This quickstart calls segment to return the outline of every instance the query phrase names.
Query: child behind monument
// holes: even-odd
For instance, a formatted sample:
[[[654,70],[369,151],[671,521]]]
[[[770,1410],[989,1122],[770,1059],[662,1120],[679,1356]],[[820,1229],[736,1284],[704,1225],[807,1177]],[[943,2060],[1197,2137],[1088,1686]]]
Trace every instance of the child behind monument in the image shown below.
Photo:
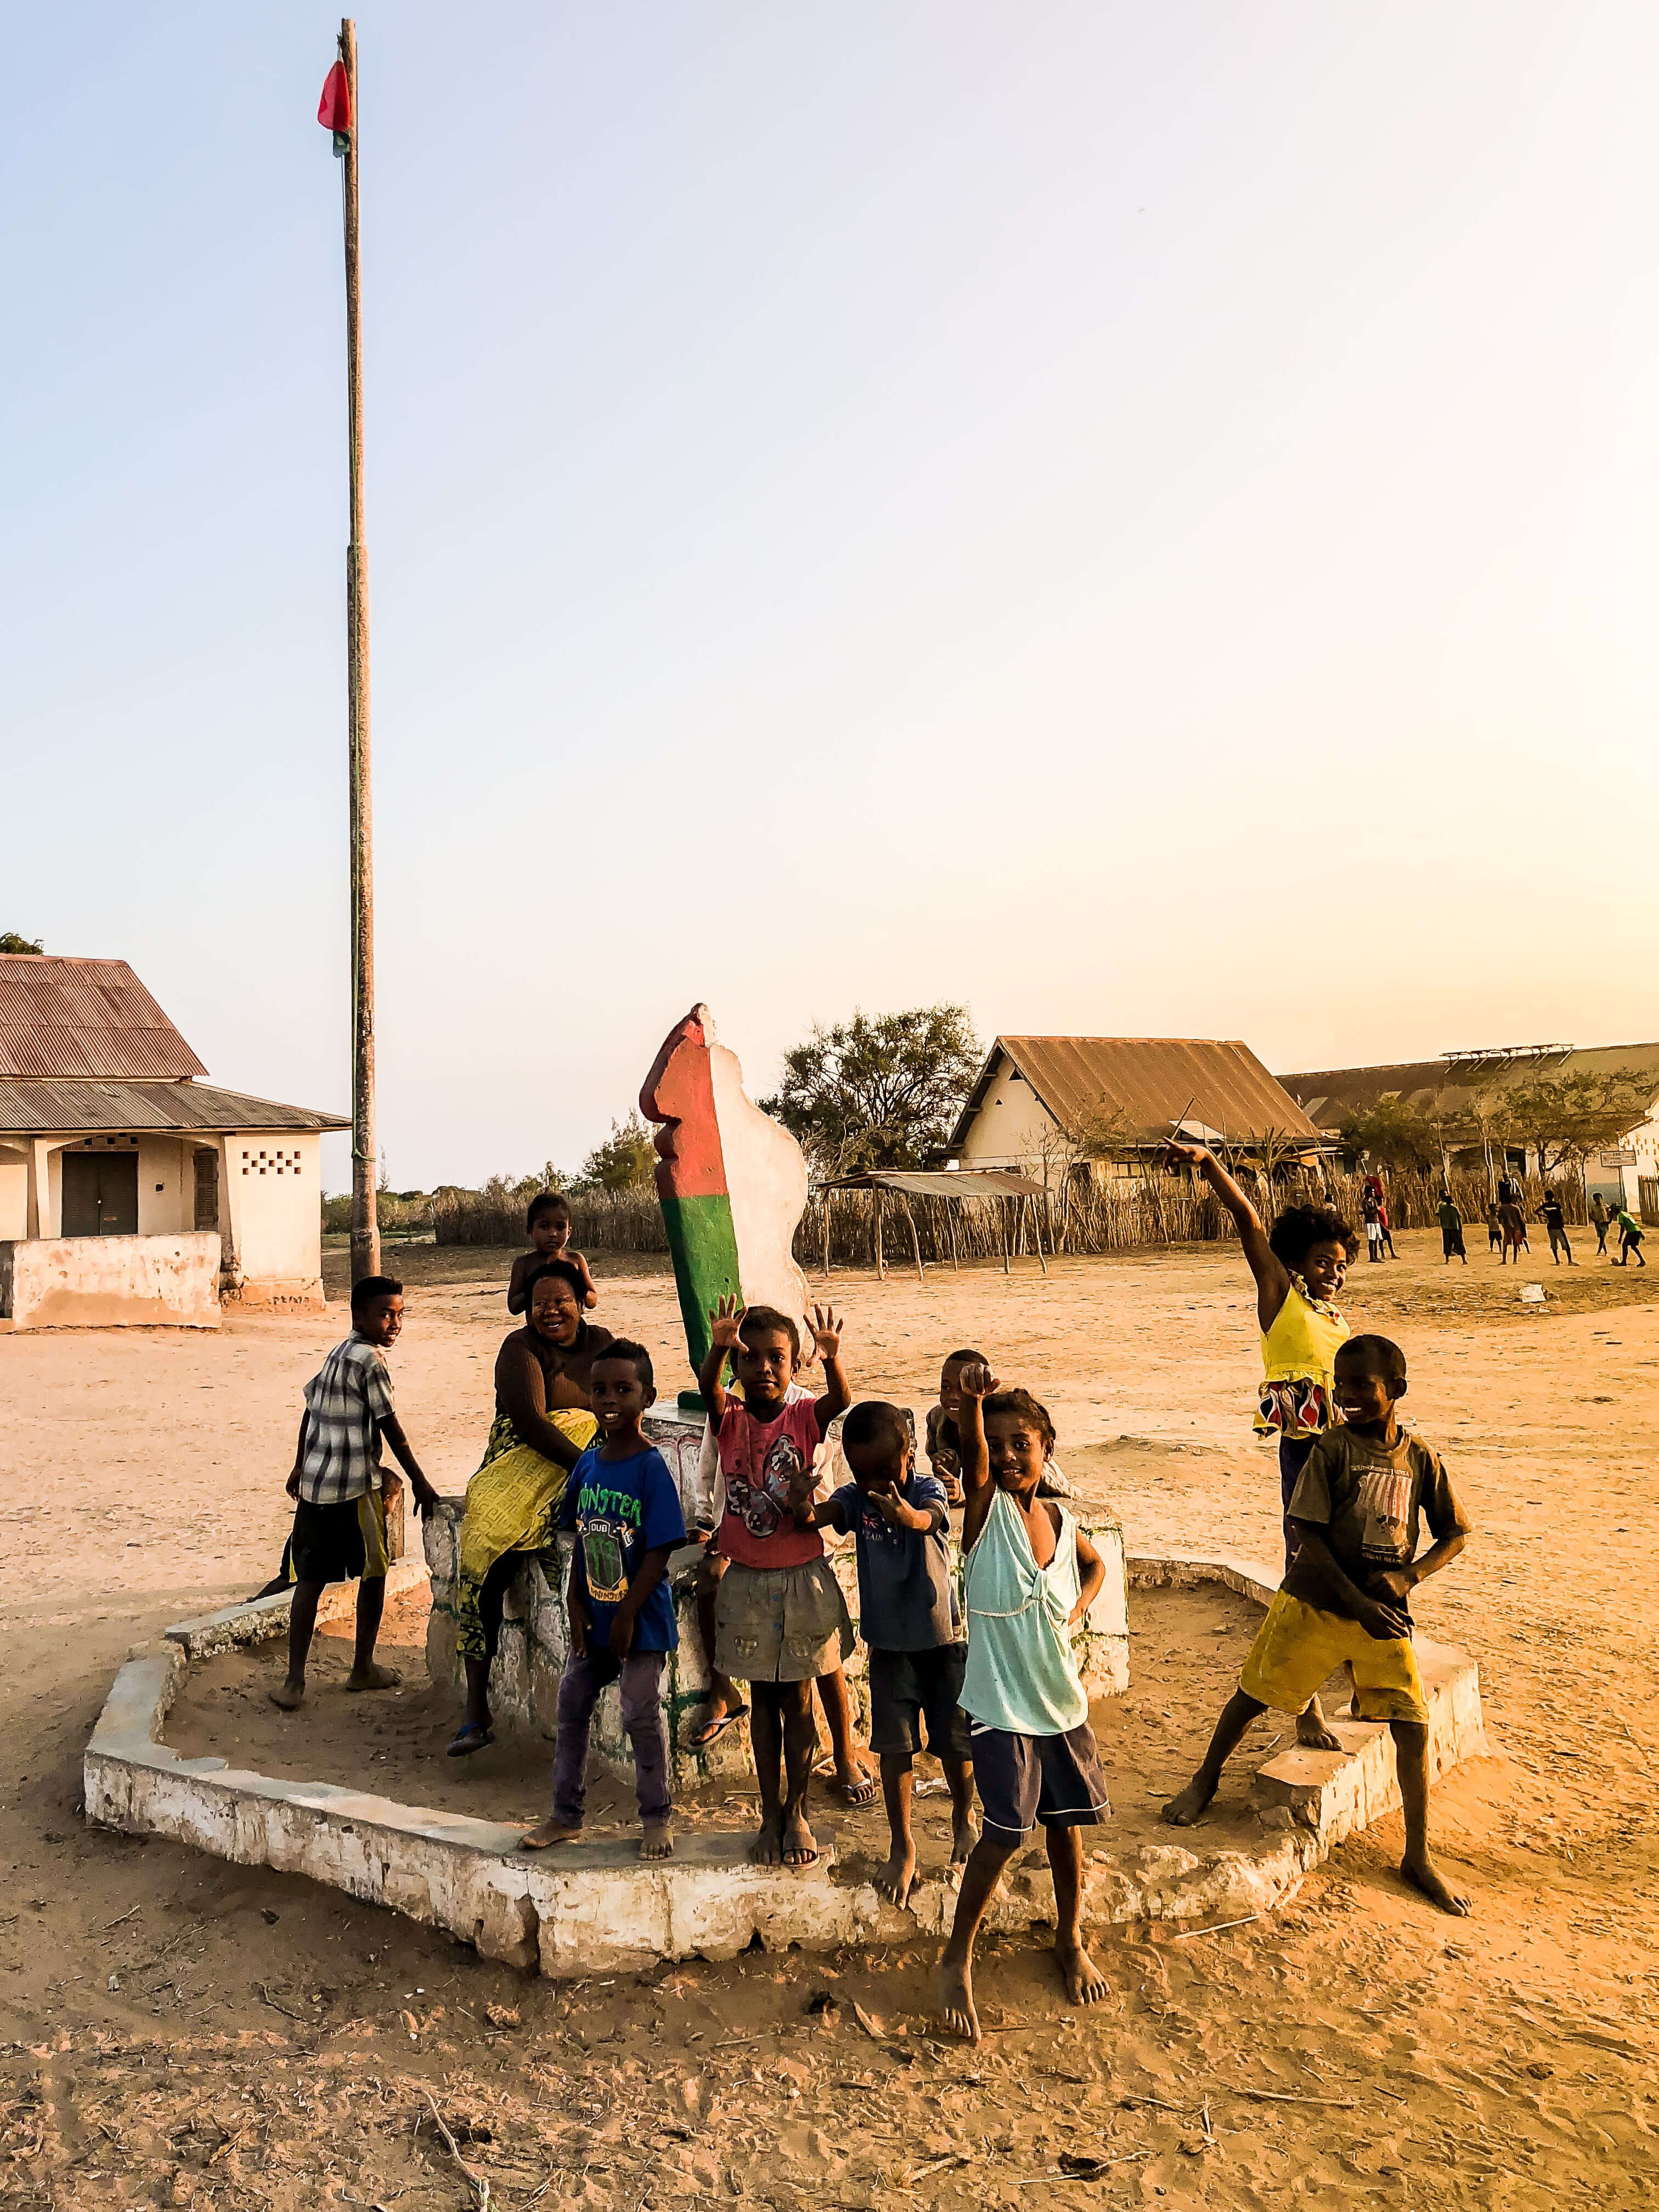
[[[855,1535],[861,1636],[866,1646],[872,1749],[878,1757],[891,1845],[890,1859],[874,1886],[899,1906],[906,1904],[917,1868],[910,1815],[914,1758],[924,1747],[940,1760],[951,1792],[953,1814],[952,1863],[965,1862],[974,1843],[971,1814],[973,1787],[967,1719],[959,1707],[967,1650],[952,1610],[948,1499],[941,1480],[916,1472],[909,1433],[899,1408],[878,1401],[854,1406],[842,1427],[842,1447],[854,1479],[814,1508],[811,1468],[798,1475],[793,1502],[798,1525],[849,1532]]]

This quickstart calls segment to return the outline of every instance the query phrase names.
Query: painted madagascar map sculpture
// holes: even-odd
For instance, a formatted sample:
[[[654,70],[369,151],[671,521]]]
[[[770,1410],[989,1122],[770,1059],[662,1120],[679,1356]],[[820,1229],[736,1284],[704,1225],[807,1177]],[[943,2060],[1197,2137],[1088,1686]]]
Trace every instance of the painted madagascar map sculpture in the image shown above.
[[[746,1097],[736,1054],[717,1043],[709,1009],[700,1003],[669,1033],[656,1057],[639,1097],[641,1114],[657,1125],[655,1181],[666,1228],[691,1365],[695,1373],[710,1346],[708,1315],[720,1296],[735,1294],[745,1303],[771,1304],[794,1316],[805,1316],[809,1301],[805,1279],[792,1255],[793,1237],[808,1195],[806,1163],[793,1138]]]

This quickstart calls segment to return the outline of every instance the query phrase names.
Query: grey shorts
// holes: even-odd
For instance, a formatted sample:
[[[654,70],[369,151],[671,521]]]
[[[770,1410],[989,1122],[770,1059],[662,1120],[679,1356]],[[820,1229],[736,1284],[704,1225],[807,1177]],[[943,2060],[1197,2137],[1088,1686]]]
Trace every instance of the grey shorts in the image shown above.
[[[752,1683],[808,1680],[834,1671],[852,1655],[855,1639],[846,1601],[829,1560],[822,1557],[796,1566],[763,1570],[731,1562],[720,1581],[715,1609],[715,1669],[732,1679]]]
[[[926,1749],[938,1758],[966,1760],[971,1757],[968,1722],[958,1704],[965,1670],[966,1644],[957,1643],[915,1651],[895,1651],[870,1648],[866,1662],[871,1711],[870,1750],[879,1756],[912,1755],[924,1749],[923,1724],[926,1721]]]
[[[970,1747],[975,1786],[981,1799],[983,1825],[999,1841],[1020,1840],[1031,1834],[1039,1821],[1046,1826],[1100,1824],[1111,1812],[1093,1729],[1087,1720],[1061,1735],[1030,1736],[971,1723]]]

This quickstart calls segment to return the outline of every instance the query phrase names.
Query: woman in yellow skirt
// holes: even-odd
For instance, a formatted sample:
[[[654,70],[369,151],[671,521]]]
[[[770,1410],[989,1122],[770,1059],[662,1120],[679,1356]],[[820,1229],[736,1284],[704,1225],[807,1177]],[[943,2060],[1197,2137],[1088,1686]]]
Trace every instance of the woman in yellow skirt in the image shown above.
[[[1335,1304],[1359,1244],[1358,1234],[1337,1210],[1327,1206],[1295,1205],[1280,1211],[1269,1235],[1247,1194],[1222,1164],[1205,1146],[1174,1142],[1167,1147],[1170,1160],[1193,1168],[1232,1215],[1255,1284],[1263,1372],[1254,1426],[1258,1436],[1277,1437],[1286,1567],[1297,1547],[1288,1510],[1290,1499],[1315,1441],[1338,1420],[1333,1392],[1335,1351],[1351,1334],[1349,1323]],[[1326,1724],[1316,1693],[1297,1719],[1297,1741],[1314,1748],[1340,1749]]]
[[[495,1370],[496,1413],[480,1467],[469,1483],[459,1537],[456,1595],[457,1644],[465,1668],[466,1698],[459,1729],[447,1748],[453,1758],[470,1755],[494,1740],[488,1690],[507,1589],[525,1559],[550,1550],[569,1472],[597,1431],[587,1398],[592,1361],[612,1340],[612,1333],[584,1319],[585,1282],[572,1262],[551,1260],[529,1273],[526,1325],[505,1339]]]

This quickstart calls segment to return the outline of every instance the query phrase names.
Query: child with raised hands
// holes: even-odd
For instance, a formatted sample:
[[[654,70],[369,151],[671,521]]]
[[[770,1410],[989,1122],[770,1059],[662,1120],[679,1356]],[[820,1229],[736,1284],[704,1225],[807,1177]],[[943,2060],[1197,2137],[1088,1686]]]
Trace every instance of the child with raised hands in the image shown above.
[[[716,1540],[727,1565],[716,1596],[714,1666],[720,1676],[750,1683],[750,1728],[763,1815],[749,1857],[757,1864],[807,1865],[818,1850],[805,1814],[817,1735],[811,1706],[812,1682],[851,1656],[854,1639],[846,1603],[816,1528],[799,1524],[793,1507],[800,1476],[809,1473],[830,1423],[848,1407],[850,1395],[840,1355],[842,1323],[831,1309],[813,1309],[813,1336],[825,1370],[827,1389],[814,1400],[790,1397],[800,1358],[799,1331],[792,1317],[768,1306],[739,1307],[735,1297],[722,1297],[711,1317],[711,1346],[699,1373],[699,1386],[715,1436],[726,1498]],[[728,1395],[723,1380],[729,1360],[744,1395]]]
[[[532,1248],[515,1259],[509,1277],[507,1301],[510,1314],[520,1314],[527,1310],[531,1276],[550,1260],[562,1261],[577,1271],[582,1285],[580,1304],[590,1310],[598,1302],[599,1293],[584,1254],[570,1249],[573,1222],[568,1201],[560,1193],[543,1191],[536,1195],[526,1208],[526,1226]]]
[[[1164,1820],[1182,1826],[1196,1823],[1215,1795],[1224,1761],[1266,1708],[1297,1713],[1318,1684],[1345,1662],[1352,1674],[1358,1717],[1388,1723],[1393,1737],[1407,1838],[1401,1874],[1441,1910],[1461,1916],[1470,1910],[1468,1899],[1452,1891],[1430,1858],[1427,1838],[1430,1715],[1412,1640],[1409,1593],[1462,1552],[1471,1525],[1438,1456],[1401,1426],[1395,1407],[1407,1389],[1406,1361],[1399,1346],[1378,1334],[1351,1337],[1334,1355],[1334,1395],[1342,1425],[1321,1435],[1303,1468],[1289,1505],[1299,1540],[1197,1773],[1162,1810]],[[1435,1540],[1419,1559],[1417,1554],[1423,1522]]]
[[[967,1722],[959,1705],[966,1655],[952,1607],[948,1502],[942,1482],[915,1471],[909,1431],[897,1407],[878,1401],[854,1405],[843,1424],[841,1445],[854,1480],[815,1505],[810,1468],[797,1475],[792,1500],[798,1525],[854,1534],[856,1547],[860,1632],[866,1647],[871,1716],[871,1748],[878,1757],[891,1845],[889,1862],[874,1881],[877,1889],[902,1908],[915,1881],[917,1857],[910,1824],[914,1756],[925,1748],[939,1759],[950,1790],[953,1813],[952,1864],[966,1862],[973,1844],[973,1781]]]
[[[962,1371],[960,1413],[968,1650],[961,1703],[969,1719],[972,1769],[981,1800],[982,1832],[964,1868],[951,1933],[938,1967],[939,2008],[945,2026],[971,2043],[981,2039],[972,1986],[973,1951],[981,1923],[1006,1867],[1042,1824],[1055,1890],[1057,1959],[1068,2002],[1085,2005],[1103,1998],[1108,1985],[1082,1941],[1082,1826],[1098,1825],[1110,1810],[1071,1634],[1105,1580],[1104,1563],[1064,1503],[1037,1495],[1055,1432],[1046,1409],[1025,1389],[1005,1389],[976,1362]]]

